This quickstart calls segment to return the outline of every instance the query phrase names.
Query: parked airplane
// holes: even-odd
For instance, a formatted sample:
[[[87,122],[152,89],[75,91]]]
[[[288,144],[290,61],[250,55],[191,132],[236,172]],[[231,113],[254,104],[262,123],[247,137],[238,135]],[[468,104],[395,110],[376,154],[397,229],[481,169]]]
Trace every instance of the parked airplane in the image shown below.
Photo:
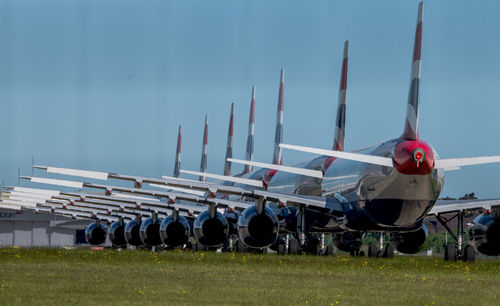
[[[275,145],[272,164],[226,158],[228,161],[262,169],[247,172],[239,177],[222,177],[227,182],[222,184],[181,179],[173,177],[154,178],[50,167],[40,167],[48,172],[93,178],[129,180],[135,182],[135,188],[32,177],[24,177],[35,182],[77,187],[97,188],[105,191],[109,195],[120,193],[143,195],[167,200],[175,208],[177,199],[204,204],[206,208],[195,219],[193,232],[198,243],[210,247],[221,247],[229,235],[228,218],[216,209],[220,207],[239,210],[237,221],[239,241],[252,248],[264,248],[274,246],[281,251],[287,246],[291,253],[317,245],[316,234],[334,233],[337,248],[359,254],[361,236],[368,232],[380,232],[379,245],[369,245],[368,256],[393,256],[394,248],[403,253],[414,253],[420,250],[427,236],[424,219],[432,214],[453,234],[447,223],[450,219],[442,218],[446,214],[456,214],[458,218],[458,231],[455,244],[446,246],[445,260],[474,260],[474,250],[487,255],[500,255],[500,199],[484,200],[438,200],[444,181],[444,171],[457,169],[464,166],[500,162],[500,156],[440,159],[434,149],[418,136],[418,114],[423,8],[423,3],[419,4],[411,70],[410,85],[404,129],[401,136],[366,149],[352,152],[343,152],[345,121],[345,99],[347,84],[347,41],[345,47],[340,88],[334,147],[330,150],[283,144],[282,139],[284,75],[282,70],[278,106],[278,113]],[[322,155],[309,161],[292,166],[282,166],[282,149],[290,149]],[[471,229],[471,245],[463,246],[463,210],[488,209],[485,214],[475,219]],[[142,188],[142,183],[154,184],[205,192],[202,196],[176,191],[159,191]],[[238,182],[236,178],[261,182],[262,187]],[[390,233],[391,244],[386,245],[384,241],[385,233]],[[278,239],[280,234],[291,234],[286,240]]]

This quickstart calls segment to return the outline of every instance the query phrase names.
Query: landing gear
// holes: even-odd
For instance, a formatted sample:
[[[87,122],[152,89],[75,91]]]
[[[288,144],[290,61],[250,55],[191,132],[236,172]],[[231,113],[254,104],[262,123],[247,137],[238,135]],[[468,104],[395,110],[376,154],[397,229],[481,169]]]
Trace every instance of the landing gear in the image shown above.
[[[285,255],[287,254],[289,250],[289,246],[290,236],[289,234],[285,234],[287,235],[280,236],[277,241],[276,243],[277,245],[275,251],[280,255]]]
[[[235,245],[235,251],[238,252],[245,252],[247,248],[246,247],[244,243],[239,239],[237,239],[237,241]]]
[[[224,245],[221,251],[224,252],[232,252],[233,250],[233,240],[231,236],[229,237],[228,238],[224,244]]]
[[[386,246],[383,254],[383,257],[388,258],[393,258],[394,256],[394,247],[390,244]]]
[[[377,257],[378,253],[377,249],[377,245],[373,243],[372,243],[368,245],[368,257]]]
[[[465,217],[464,213],[461,209],[453,217],[447,219],[443,217],[439,214],[435,216],[437,220],[445,228],[452,238],[456,241],[456,245],[445,245],[445,254],[444,259],[447,261],[452,261],[459,260],[472,262],[475,261],[475,252],[472,246],[468,245],[464,247],[464,228],[463,226]],[[456,236],[447,223],[451,221],[457,217],[457,234]]]
[[[333,234],[332,239],[335,246],[341,251],[348,252],[351,257],[359,257],[357,256],[363,257],[365,252],[360,251],[364,234],[360,232],[352,231],[347,231],[342,233],[337,234]]]
[[[298,220],[300,220],[300,221],[297,225],[297,231],[299,239],[300,245],[302,247],[304,247],[306,241],[305,240],[305,207],[303,206],[301,206],[299,212],[299,216]]]
[[[325,239],[325,235],[326,234],[322,233],[320,235],[320,243],[318,247],[318,255],[321,255],[326,254],[326,248]]]
[[[326,246],[326,250],[325,254],[326,256],[330,256],[334,254],[334,247],[330,245],[328,245]]]
[[[295,238],[291,238],[289,241],[289,254],[295,255],[299,254],[300,250],[299,240]]]
[[[454,245],[445,245],[445,252],[444,257],[445,261],[456,261],[457,257],[456,249]]]
[[[286,253],[286,247],[284,243],[280,243],[278,246],[278,251],[277,251],[279,255],[285,255]]]
[[[384,252],[385,234],[384,232],[380,232],[379,234],[378,245],[378,256],[383,256]]]
[[[322,253],[321,242],[319,237],[315,234],[308,234],[307,237],[306,241],[302,248],[303,251],[308,254],[317,255],[321,255]]]
[[[394,257],[394,248],[391,244],[385,245],[385,233],[380,231],[378,240],[378,244],[372,243],[368,246],[368,257],[379,257],[390,258]]]
[[[475,260],[475,251],[472,245],[467,245],[464,249],[464,255],[463,260],[465,261],[474,262]]]

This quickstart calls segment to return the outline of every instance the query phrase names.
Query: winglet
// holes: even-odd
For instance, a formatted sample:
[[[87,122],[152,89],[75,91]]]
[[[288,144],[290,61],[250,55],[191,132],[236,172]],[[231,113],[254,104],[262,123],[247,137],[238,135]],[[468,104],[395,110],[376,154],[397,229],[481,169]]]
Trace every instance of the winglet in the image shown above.
[[[231,162],[226,159],[231,158],[232,158],[233,146],[233,131],[234,111],[234,103],[232,103],[231,106],[230,120],[229,122],[228,133],[227,142],[226,153],[224,171],[224,175],[227,176],[231,176]]]
[[[205,124],[203,137],[202,154],[200,168],[200,172],[206,172],[207,168],[207,156],[208,136],[208,114],[206,114],[205,119]],[[201,181],[206,181],[205,177],[200,176],[199,179]]]
[[[175,159],[175,163],[173,176],[175,177],[179,177],[180,173],[180,166],[181,152],[182,134],[181,125],[179,125],[177,143],[176,154]]]
[[[279,92],[277,112],[277,117],[274,148],[273,159],[272,163],[282,165],[282,151],[279,145],[283,140],[283,120],[284,98],[284,70],[282,67],[281,72]]]
[[[247,138],[246,153],[246,160],[249,161],[253,161],[254,138],[255,122],[255,86],[253,86],[252,89],[251,101],[249,119],[248,134]],[[245,165],[243,173],[247,173],[252,171],[253,167],[250,165]]]
[[[423,2],[420,2],[419,6],[415,36],[412,65],[411,70],[410,86],[408,98],[407,112],[405,122],[405,127],[402,138],[409,140],[418,140],[418,114],[419,92],[420,71],[421,61],[422,24],[423,18]]]

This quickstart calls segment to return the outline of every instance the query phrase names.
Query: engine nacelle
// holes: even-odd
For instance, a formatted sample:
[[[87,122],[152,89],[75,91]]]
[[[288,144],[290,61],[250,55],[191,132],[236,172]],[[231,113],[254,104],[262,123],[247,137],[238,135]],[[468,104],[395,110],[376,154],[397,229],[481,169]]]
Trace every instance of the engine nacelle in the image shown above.
[[[187,243],[190,235],[190,227],[188,222],[186,218],[182,216],[179,216],[175,219],[173,215],[169,215],[161,222],[159,230],[161,241],[168,246],[173,247],[178,247],[183,245]]]
[[[124,223],[121,221],[116,221],[112,223],[108,229],[108,238],[109,240],[113,245],[122,246],[127,244],[127,241],[125,239],[124,231],[125,227]]]
[[[205,246],[210,247],[222,247],[228,237],[229,231],[229,226],[226,218],[222,214],[217,211],[216,210],[213,218],[208,210],[200,214],[199,214],[194,223],[193,228],[193,234],[198,243]]]
[[[362,244],[362,240],[363,236],[361,232],[348,231],[343,233],[334,235],[333,240],[334,243],[337,248],[342,251],[346,252],[350,252],[359,250]]]
[[[496,219],[490,214],[485,215],[480,215],[475,218],[470,228],[470,237],[471,243],[477,252],[490,256],[495,256],[500,255],[500,219]]]
[[[99,245],[104,243],[106,238],[106,227],[102,224],[98,222],[93,222],[86,227],[85,232],[85,236],[88,243],[92,245]]]
[[[140,231],[141,221],[136,219],[135,219],[128,222],[125,227],[124,232],[125,239],[127,243],[133,246],[139,246],[143,244],[143,242],[141,239],[140,235]]]
[[[428,232],[424,224],[421,228],[416,231],[411,232],[391,233],[391,241],[395,249],[402,253],[409,254],[414,254],[422,250],[422,248],[428,235]]]
[[[271,246],[276,240],[279,234],[279,222],[275,213],[269,208],[265,206],[261,213],[258,212],[257,206],[254,205],[245,209],[240,216],[238,220],[238,231],[240,240],[250,247],[257,248],[262,248]]]
[[[149,217],[141,223],[140,228],[139,234],[142,241],[145,245],[150,247],[160,245],[162,242],[160,235],[160,224],[162,221],[162,219],[155,217]]]

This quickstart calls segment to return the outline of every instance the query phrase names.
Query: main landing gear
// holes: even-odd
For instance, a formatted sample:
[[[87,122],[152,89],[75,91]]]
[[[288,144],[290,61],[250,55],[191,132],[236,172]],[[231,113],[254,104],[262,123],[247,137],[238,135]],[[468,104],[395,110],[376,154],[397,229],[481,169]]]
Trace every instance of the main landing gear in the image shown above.
[[[333,255],[334,251],[333,246],[326,244],[325,238],[325,234],[306,234],[303,245],[300,244],[300,239],[295,238],[294,235],[289,234],[279,237],[280,241],[278,243],[278,254],[283,255],[288,254],[293,255],[297,255],[303,252],[307,254],[318,255]],[[300,234],[296,236],[300,236]]]
[[[369,244],[368,249],[368,257],[379,257],[390,258],[394,257],[394,248],[391,244],[385,245],[385,233],[380,231],[377,244],[373,243]]]
[[[296,235],[298,239],[288,237],[291,235],[287,235],[288,248],[289,254],[298,254],[302,251],[309,254],[322,255],[333,255],[334,251],[333,246],[326,245],[325,234],[323,233],[318,234],[310,233],[306,233],[306,229],[305,206],[300,206],[297,221],[297,230]]]
[[[463,241],[464,235],[464,226],[463,226],[465,217],[464,212],[460,210],[455,215],[450,218],[444,218],[439,214],[435,216],[437,220],[447,231],[450,236],[455,240],[456,244],[449,244],[445,245],[445,252],[444,259],[447,261],[454,261],[459,260],[471,262],[475,262],[475,251],[470,244],[465,246]],[[451,230],[448,224],[451,221],[457,217],[457,235]]]

